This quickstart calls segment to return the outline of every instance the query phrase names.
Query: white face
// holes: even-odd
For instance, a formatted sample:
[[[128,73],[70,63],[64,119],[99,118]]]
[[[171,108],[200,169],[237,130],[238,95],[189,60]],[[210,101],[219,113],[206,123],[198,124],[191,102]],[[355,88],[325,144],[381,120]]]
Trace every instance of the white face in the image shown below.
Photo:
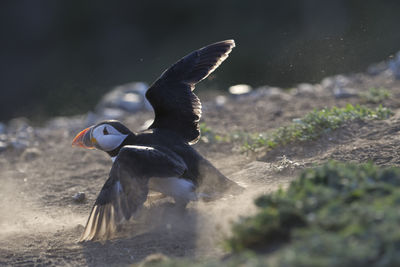
[[[93,129],[92,136],[92,138],[95,138],[98,146],[103,150],[106,151],[111,151],[117,148],[125,139],[128,135],[125,135],[121,133],[112,126],[108,124],[103,124]]]

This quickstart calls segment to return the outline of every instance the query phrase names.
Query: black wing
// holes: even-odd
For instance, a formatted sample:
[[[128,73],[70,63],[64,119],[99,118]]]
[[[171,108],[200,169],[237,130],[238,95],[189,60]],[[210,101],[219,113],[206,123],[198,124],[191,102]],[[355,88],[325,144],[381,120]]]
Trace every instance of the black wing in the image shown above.
[[[206,78],[211,73],[226,59],[235,45],[234,40],[228,40],[212,44],[191,53],[180,60],[164,72],[158,80],[150,87],[146,93],[146,97],[154,108],[155,114],[155,118],[153,124],[148,128],[162,128],[171,130],[181,135],[186,142],[192,143],[196,143],[200,136],[200,132],[198,124],[201,116],[201,104],[199,99],[193,92],[195,84]]]
[[[80,241],[108,239],[115,232],[117,225],[130,218],[142,204],[146,201],[148,190],[148,180],[152,177],[180,177],[187,169],[186,165],[181,158],[171,151],[165,148],[161,148],[138,146],[125,146],[120,152],[113,165],[108,179],[101,190],[92,209],[84,231],[81,236]]]

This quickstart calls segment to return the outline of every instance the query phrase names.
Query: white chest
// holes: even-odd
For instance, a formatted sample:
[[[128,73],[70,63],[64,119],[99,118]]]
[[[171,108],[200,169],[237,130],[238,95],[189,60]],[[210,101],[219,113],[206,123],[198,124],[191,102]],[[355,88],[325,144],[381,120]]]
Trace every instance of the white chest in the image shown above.
[[[197,200],[196,194],[194,190],[195,189],[194,185],[191,181],[179,178],[173,177],[168,178],[150,178],[149,183],[149,189],[159,192],[172,197],[175,199],[179,199],[188,201],[192,201]]]

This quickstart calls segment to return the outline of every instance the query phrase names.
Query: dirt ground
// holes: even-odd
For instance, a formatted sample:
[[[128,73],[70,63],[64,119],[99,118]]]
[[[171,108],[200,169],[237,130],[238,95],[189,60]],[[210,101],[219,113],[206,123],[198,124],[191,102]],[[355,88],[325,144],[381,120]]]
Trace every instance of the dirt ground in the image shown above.
[[[72,137],[84,126],[84,117],[77,117],[69,128],[58,127],[38,128],[37,141],[34,147],[23,151],[8,150],[0,153],[0,265],[25,266],[39,265],[48,266],[70,265],[77,266],[117,266],[137,263],[153,253],[162,253],[171,257],[183,257],[193,259],[216,258],[224,256],[221,241],[228,234],[231,223],[241,215],[248,215],[255,211],[252,202],[256,196],[286,186],[301,169],[331,159],[360,162],[371,161],[381,165],[400,165],[400,104],[397,100],[400,94],[400,82],[385,76],[354,75],[350,86],[358,92],[366,90],[371,87],[385,87],[393,96],[381,103],[395,112],[394,116],[384,121],[356,121],[348,123],[336,131],[326,134],[317,140],[275,149],[266,154],[248,155],[241,153],[233,144],[200,142],[194,146],[226,175],[246,187],[246,191],[241,195],[224,197],[219,200],[207,203],[190,203],[185,213],[177,212],[168,200],[156,201],[147,204],[136,220],[131,222],[117,238],[103,243],[77,243],[90,210],[101,187],[106,179],[112,163],[106,154],[99,151],[88,151],[71,147]],[[348,103],[364,103],[363,99],[357,95],[345,98],[335,98],[328,89],[320,88],[314,91],[293,90],[289,93],[281,92],[277,94],[261,93],[236,98],[228,97],[224,105],[217,105],[213,97],[199,94],[203,101],[203,121],[216,132],[223,134],[238,130],[250,132],[267,131],[289,123],[315,108],[342,106]],[[152,118],[152,112],[141,112],[125,118],[124,122],[133,130],[138,129],[148,120]],[[75,203],[72,197],[78,192],[84,192],[87,199],[82,203]],[[371,106],[378,104],[365,104]]]

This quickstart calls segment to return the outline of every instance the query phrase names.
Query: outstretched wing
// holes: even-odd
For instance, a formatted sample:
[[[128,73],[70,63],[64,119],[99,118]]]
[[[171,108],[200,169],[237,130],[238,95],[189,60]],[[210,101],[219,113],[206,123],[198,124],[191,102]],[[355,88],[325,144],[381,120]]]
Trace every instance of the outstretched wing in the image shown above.
[[[155,118],[153,124],[148,128],[161,128],[171,130],[181,135],[186,142],[192,143],[196,143],[200,136],[200,132],[198,124],[201,116],[201,104],[199,99],[193,92],[196,83],[204,79],[218,67],[228,56],[235,45],[234,40],[227,40],[212,44],[191,53],[180,60],[164,72],[158,80],[150,87],[146,93],[146,97],[154,108],[155,114]]]
[[[117,225],[130,218],[145,201],[147,197],[148,189],[148,180],[152,177],[179,177],[186,171],[187,167],[181,158],[171,151],[165,148],[137,146],[125,146],[120,152],[113,165],[108,179],[101,190],[92,209],[84,231],[80,237],[80,241],[98,240],[107,239],[115,232]]]

